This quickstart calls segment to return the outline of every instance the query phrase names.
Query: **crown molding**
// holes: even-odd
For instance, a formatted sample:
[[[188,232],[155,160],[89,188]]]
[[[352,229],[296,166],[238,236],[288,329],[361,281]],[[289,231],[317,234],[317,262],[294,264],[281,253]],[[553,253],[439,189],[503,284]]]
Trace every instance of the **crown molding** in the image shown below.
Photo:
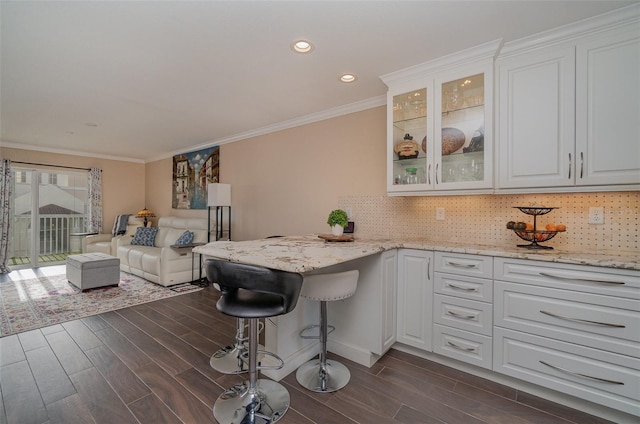
[[[244,132],[191,147],[188,151],[194,151],[230,143],[279,131],[321,121],[365,110],[380,106],[386,105],[386,94],[315,113],[292,119],[275,124]],[[150,158],[144,162],[151,162],[168,158],[185,152],[188,149],[181,149],[180,151],[176,151]]]
[[[636,3],[628,6],[555,28],[505,43],[500,53],[499,59],[512,55],[534,50],[549,46],[572,41],[581,37],[592,34],[605,31],[615,27],[632,24],[640,20],[640,3]]]
[[[43,146],[37,146],[21,143],[14,143],[1,141],[1,147],[13,148],[18,149],[36,151],[41,152],[61,154],[94,158],[127,162],[140,163],[145,163],[145,161],[140,159],[135,159],[124,157],[97,154],[86,152],[62,149],[42,147]]]
[[[455,67],[464,66],[471,63],[477,63],[477,61],[489,59],[493,60],[497,55],[503,43],[503,39],[497,39],[425,62],[386,74],[379,77],[388,87],[395,84],[402,83],[412,83],[423,80],[435,74]]]

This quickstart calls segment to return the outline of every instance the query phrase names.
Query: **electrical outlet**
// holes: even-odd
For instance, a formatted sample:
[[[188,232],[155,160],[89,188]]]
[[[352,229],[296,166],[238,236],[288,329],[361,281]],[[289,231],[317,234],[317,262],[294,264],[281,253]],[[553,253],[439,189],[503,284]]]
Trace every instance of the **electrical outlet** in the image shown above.
[[[445,220],[445,209],[442,207],[437,207],[436,210],[436,220],[443,221],[441,220]]]
[[[588,223],[591,224],[599,225],[604,224],[604,208],[602,207],[589,207],[589,210]]]

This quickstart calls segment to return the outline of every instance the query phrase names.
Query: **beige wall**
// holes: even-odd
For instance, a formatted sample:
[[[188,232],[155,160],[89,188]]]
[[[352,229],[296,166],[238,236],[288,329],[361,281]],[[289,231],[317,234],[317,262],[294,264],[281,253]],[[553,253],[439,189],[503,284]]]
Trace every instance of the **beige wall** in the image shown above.
[[[337,208],[340,196],[359,195],[383,195],[386,189],[385,182],[385,108],[381,107],[285,130],[220,146],[220,182],[232,184],[232,239],[237,240],[260,238],[270,235],[304,234],[327,231],[326,218],[331,210]],[[206,217],[206,211],[171,210],[171,194],[172,164],[170,158],[147,164],[147,205],[160,216],[170,214],[175,216]]]
[[[103,232],[110,233],[116,215],[126,213],[135,213],[145,206],[145,163],[139,163],[54,153],[50,153],[3,147],[0,150],[0,157],[9,159],[13,161],[19,161],[88,168],[94,167],[102,169],[103,189]],[[14,165],[29,167],[31,166],[18,164]]]

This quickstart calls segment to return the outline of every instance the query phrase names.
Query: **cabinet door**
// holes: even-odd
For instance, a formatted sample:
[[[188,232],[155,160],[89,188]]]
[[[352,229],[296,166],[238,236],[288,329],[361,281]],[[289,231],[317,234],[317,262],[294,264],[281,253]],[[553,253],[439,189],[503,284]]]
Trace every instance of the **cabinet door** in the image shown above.
[[[412,346],[428,351],[432,351],[432,338],[431,334],[433,319],[432,314],[433,292],[432,266],[433,258],[433,252],[419,250],[401,249],[398,253],[398,289],[397,298],[398,302],[397,313],[397,341]]]
[[[387,168],[387,188],[389,192],[410,192],[432,189],[434,181],[432,173],[433,167],[433,141],[428,134],[432,127],[433,119],[431,109],[432,90],[430,84],[426,86],[410,89],[406,86],[389,92],[387,104],[389,122],[387,138],[388,142],[388,160],[390,164]]]
[[[579,43],[577,47],[576,110],[576,125],[577,185],[625,184],[640,184],[640,24],[633,24],[632,28],[616,31],[610,34]]]
[[[436,80],[435,89],[435,134],[434,138],[435,186],[436,190],[491,188],[493,184],[492,148],[493,144],[492,129],[492,103],[493,83],[492,62],[484,66],[477,66],[450,74]]]
[[[381,278],[382,284],[382,292],[380,309],[382,322],[381,323],[382,334],[381,345],[382,349],[380,355],[385,352],[396,342],[396,306],[397,302],[396,295],[398,277],[397,254],[395,250],[382,253],[382,274]]]
[[[572,45],[562,48],[553,48],[537,54],[528,53],[504,59],[498,65],[499,104],[498,113],[498,184],[500,188],[574,186],[575,114],[575,49]]]

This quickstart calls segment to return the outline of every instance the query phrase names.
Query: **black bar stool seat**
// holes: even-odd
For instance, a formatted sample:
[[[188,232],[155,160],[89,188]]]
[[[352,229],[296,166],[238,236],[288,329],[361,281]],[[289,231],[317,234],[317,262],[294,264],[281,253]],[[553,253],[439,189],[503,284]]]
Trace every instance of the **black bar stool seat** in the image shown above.
[[[221,291],[221,296],[217,303],[218,310],[227,315],[248,320],[249,326],[248,348],[242,359],[248,362],[248,380],[225,391],[217,399],[213,408],[213,416],[220,424],[268,424],[278,421],[287,410],[290,403],[290,395],[284,386],[272,380],[258,378],[259,369],[267,368],[258,366],[258,319],[287,314],[295,308],[300,292],[303,279],[300,274],[215,259],[210,259],[205,262],[206,276],[211,283],[217,283]],[[267,352],[260,352],[276,357],[282,365],[268,368],[280,369],[284,363],[279,357]]]
[[[246,318],[263,318],[286,314],[288,312],[281,296],[267,293],[259,293],[248,290],[238,289],[239,290],[223,293],[217,305],[217,307],[220,311],[230,316]]]

